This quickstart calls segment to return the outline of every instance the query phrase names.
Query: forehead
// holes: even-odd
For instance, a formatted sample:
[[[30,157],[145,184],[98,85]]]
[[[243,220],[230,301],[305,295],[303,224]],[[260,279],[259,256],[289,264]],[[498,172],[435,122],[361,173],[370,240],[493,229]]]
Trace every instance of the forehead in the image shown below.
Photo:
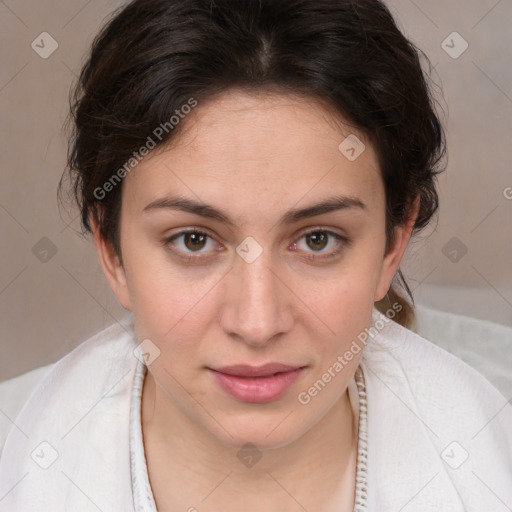
[[[286,198],[295,203],[307,194],[309,199],[332,191],[365,197],[368,202],[375,202],[382,193],[382,183],[374,149],[361,132],[347,123],[331,109],[312,98],[291,95],[231,90],[196,106],[182,121],[181,131],[165,145],[146,157],[126,178],[129,199],[139,210],[165,193],[177,192],[195,195],[204,199],[206,195],[228,203],[234,194],[246,196],[248,205],[258,195],[264,194],[267,201],[280,201]]]

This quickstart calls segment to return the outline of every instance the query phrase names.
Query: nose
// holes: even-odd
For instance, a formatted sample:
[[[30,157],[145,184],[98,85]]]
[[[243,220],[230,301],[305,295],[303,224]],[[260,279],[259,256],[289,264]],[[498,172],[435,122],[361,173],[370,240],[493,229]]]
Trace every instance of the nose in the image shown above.
[[[224,331],[229,335],[252,346],[265,346],[290,330],[293,324],[292,301],[293,296],[278,270],[277,265],[273,263],[271,254],[264,250],[256,260],[249,262],[236,255],[234,267],[230,273],[226,285],[226,292],[221,320]]]

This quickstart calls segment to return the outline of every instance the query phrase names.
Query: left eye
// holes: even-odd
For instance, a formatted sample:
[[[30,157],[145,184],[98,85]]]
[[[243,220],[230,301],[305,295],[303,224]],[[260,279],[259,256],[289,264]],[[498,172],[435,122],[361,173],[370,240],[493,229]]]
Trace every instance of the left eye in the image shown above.
[[[298,242],[293,244],[296,247],[309,253],[308,248],[314,252],[312,253],[321,253],[323,258],[325,256],[329,257],[336,255],[341,249],[342,242],[349,242],[346,238],[334,232],[325,230],[314,230],[316,231],[311,231],[302,235]],[[303,239],[305,243],[306,249],[302,248],[300,243]],[[330,246],[332,250],[323,250]]]

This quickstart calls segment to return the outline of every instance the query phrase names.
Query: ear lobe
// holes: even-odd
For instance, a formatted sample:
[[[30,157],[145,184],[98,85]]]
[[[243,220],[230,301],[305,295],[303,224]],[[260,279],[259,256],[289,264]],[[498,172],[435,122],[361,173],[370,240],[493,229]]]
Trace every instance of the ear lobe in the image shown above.
[[[375,302],[382,300],[387,294],[394,276],[397,271],[410,239],[419,210],[420,200],[419,196],[417,196],[411,209],[412,213],[406,223],[395,227],[394,232],[394,237],[393,242],[383,260],[380,279],[376,291],[375,298]]]
[[[120,302],[126,309],[131,310],[131,306],[126,278],[125,271],[111,243],[104,239],[100,232],[99,226],[95,220],[91,216],[90,223],[93,234],[93,239],[101,266],[104,274],[110,287]]]

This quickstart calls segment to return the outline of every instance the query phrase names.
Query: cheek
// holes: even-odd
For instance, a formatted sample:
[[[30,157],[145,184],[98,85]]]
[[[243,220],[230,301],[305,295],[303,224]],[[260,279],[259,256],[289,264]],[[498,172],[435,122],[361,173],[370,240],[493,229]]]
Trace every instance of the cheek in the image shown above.
[[[144,336],[153,337],[157,340],[165,341],[175,333],[185,328],[189,329],[196,325],[200,325],[197,306],[205,296],[208,290],[204,283],[192,283],[172,276],[154,273],[139,272],[132,276],[129,284],[134,316],[138,327],[144,332]]]
[[[139,340],[149,338],[161,351],[163,355],[168,352],[168,363],[188,357],[197,349],[197,340],[204,338],[204,331],[215,314],[214,299],[216,286],[220,277],[214,272],[200,274],[199,270],[174,267],[168,264],[158,251],[166,252],[162,249],[149,251],[132,251],[125,262],[128,285],[137,336]]]
[[[328,353],[331,358],[333,353],[339,353],[344,350],[370,325],[374,303],[374,296],[380,269],[376,251],[369,250],[360,254],[354,253],[352,257],[346,260],[346,266],[339,271],[328,280],[322,280],[323,287],[316,287],[316,293],[308,301],[312,310],[321,320],[317,329],[318,332],[322,331],[325,335],[317,337],[321,344],[324,354]]]
[[[142,249],[135,244],[127,243],[124,258],[127,284],[138,338],[161,339],[163,334],[170,330],[183,314],[180,310],[184,307],[183,290],[173,282],[174,278],[165,271],[164,267],[155,256],[155,249]]]
[[[315,308],[329,329],[330,336],[320,339],[331,340],[326,345],[327,351],[331,353],[342,350],[366,328],[371,321],[373,306],[373,296],[370,283],[363,283],[357,275],[353,275],[342,282],[339,288],[334,290],[315,303]]]

